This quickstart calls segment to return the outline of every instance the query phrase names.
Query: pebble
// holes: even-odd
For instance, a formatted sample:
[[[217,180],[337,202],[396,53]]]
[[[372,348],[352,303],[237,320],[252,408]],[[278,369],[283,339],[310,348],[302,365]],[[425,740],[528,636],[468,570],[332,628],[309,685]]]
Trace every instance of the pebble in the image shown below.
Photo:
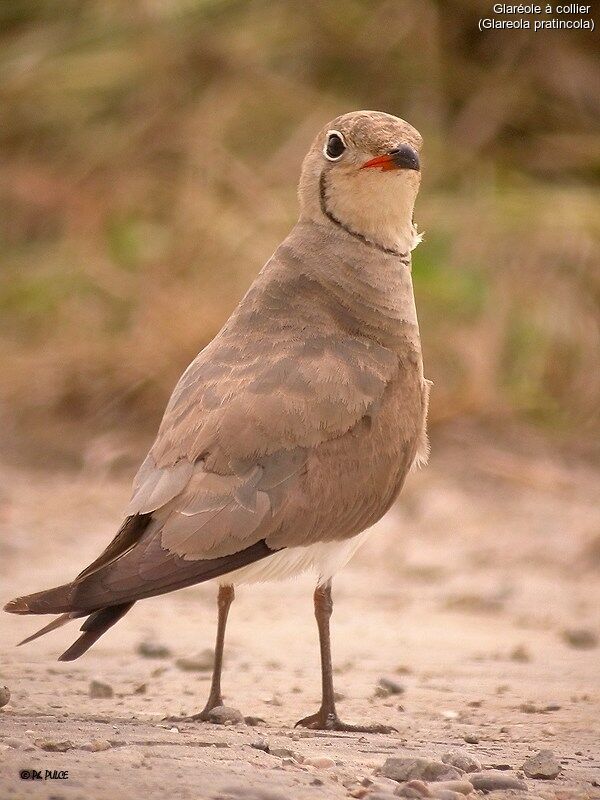
[[[14,737],[9,737],[3,740],[5,744],[11,748],[21,750],[29,750],[34,748],[27,741]]]
[[[208,716],[211,723],[216,724],[228,725],[237,724],[244,722],[244,718],[241,712],[237,709],[225,706],[217,706],[209,712]]]
[[[61,740],[63,741],[44,739],[38,739],[33,743],[40,749],[50,752],[66,752],[74,747],[73,743],[69,740]]]
[[[431,797],[432,793],[426,782],[418,780],[411,780],[400,784],[394,793],[399,796],[416,799],[423,797]]]
[[[316,768],[323,769],[327,769],[331,768],[335,766],[335,760],[329,757],[325,756],[312,756],[304,759],[303,763],[308,766],[312,766]]]
[[[415,779],[426,781],[438,781],[460,779],[462,772],[452,766],[436,760],[413,757],[389,757],[379,769],[378,773],[399,782],[406,782]]]
[[[255,749],[268,753],[270,753],[269,745],[267,740],[263,739],[258,739],[250,743],[250,746]]]
[[[89,685],[89,694],[92,699],[111,699],[114,695],[113,687],[109,684],[97,679],[93,679]]]
[[[84,743],[81,747],[82,750],[90,752],[99,752],[108,750],[111,748],[111,744],[108,740],[98,739],[93,739],[88,742]]]
[[[465,779],[463,780],[456,780],[436,782],[431,788],[434,791],[441,790],[445,790],[464,795],[469,795],[473,790],[473,786],[471,782]]]
[[[539,707],[532,701],[526,701],[519,706],[519,710],[525,713],[533,714],[534,713],[543,713],[543,708]]]
[[[516,789],[526,791],[527,787],[525,783],[516,777],[497,770],[487,770],[470,774],[469,778],[475,790],[479,790],[485,792],[490,792],[496,790]]]
[[[520,644],[513,649],[510,654],[510,659],[513,661],[523,663],[527,663],[531,661],[531,656],[529,651],[524,644]]]
[[[438,800],[463,800],[464,795],[447,789],[437,789],[433,786],[432,792],[432,796]]]
[[[183,671],[198,672],[210,672],[213,668],[215,655],[214,650],[210,648],[207,648],[195,655],[187,657],[176,658],[175,665]]]
[[[526,776],[530,778],[552,780],[559,776],[562,767],[551,750],[546,749],[540,751],[535,755],[526,759],[522,767],[522,769]]]
[[[572,647],[578,649],[591,649],[596,647],[599,641],[598,636],[593,630],[586,628],[570,628],[564,630],[562,634],[564,640]]]
[[[441,715],[444,719],[449,720],[454,720],[459,718],[459,713],[455,710],[451,709],[441,710]]]
[[[393,695],[402,695],[406,690],[404,685],[398,681],[385,677],[379,679],[375,692],[376,696],[381,697],[387,697]]]
[[[289,800],[289,795],[259,787],[250,787],[247,782],[244,784],[225,787],[212,796],[217,800],[228,800],[231,798],[240,798],[240,800]]]
[[[292,758],[298,760],[294,752],[286,748],[275,748],[269,750],[270,754],[276,757],[283,758]]]
[[[147,640],[140,643],[137,647],[137,653],[143,657],[148,658],[154,658],[158,659],[163,658],[167,658],[171,656],[171,651],[168,647],[157,642]]]
[[[9,689],[5,686],[0,686],[0,708],[6,706],[10,701],[11,694]]]
[[[449,751],[448,751],[441,756],[441,761],[446,764],[456,767],[464,772],[469,773],[481,771],[482,767],[480,762],[465,750],[461,749],[454,749]]]
[[[261,725],[266,724],[266,720],[260,717],[254,716],[244,716],[244,723],[250,727],[255,727]]]
[[[465,743],[472,744],[478,744],[479,742],[479,738],[477,735],[473,734],[465,734],[463,737]]]

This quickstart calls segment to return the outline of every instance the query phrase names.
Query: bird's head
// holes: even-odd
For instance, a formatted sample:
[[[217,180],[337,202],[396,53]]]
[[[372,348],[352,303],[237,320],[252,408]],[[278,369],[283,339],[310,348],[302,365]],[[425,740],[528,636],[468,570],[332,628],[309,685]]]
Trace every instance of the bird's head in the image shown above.
[[[299,186],[301,216],[323,225],[335,224],[385,249],[406,253],[414,248],[419,240],[413,221],[413,209],[420,182],[420,151],[422,139],[417,130],[403,120],[383,112],[359,111],[339,116],[322,129],[314,141],[304,161]]]

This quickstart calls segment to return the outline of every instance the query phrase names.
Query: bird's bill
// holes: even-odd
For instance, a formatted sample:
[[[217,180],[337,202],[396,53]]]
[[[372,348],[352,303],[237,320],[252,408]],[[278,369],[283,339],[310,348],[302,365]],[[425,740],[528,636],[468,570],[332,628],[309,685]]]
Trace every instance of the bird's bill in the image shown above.
[[[418,170],[420,169],[419,159],[417,154],[411,147],[405,146],[388,153],[374,157],[362,165],[360,169],[374,168],[378,168],[384,171],[403,169]]]

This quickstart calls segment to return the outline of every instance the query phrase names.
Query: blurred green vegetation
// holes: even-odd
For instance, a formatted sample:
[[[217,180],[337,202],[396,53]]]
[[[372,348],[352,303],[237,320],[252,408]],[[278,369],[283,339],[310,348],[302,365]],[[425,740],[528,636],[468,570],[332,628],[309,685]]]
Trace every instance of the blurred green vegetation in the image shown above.
[[[302,4],[233,0],[15,0],[0,5],[0,199],[0,309],[1,409],[13,428],[53,432],[71,418],[87,424],[91,433],[108,429],[151,430],[181,370],[218,329],[267,257],[296,220],[295,188],[301,160],[316,131],[335,114],[359,108],[378,108],[410,120],[424,135],[424,178],[416,215],[425,242],[414,252],[414,273],[427,369],[436,384],[432,404],[433,422],[466,413],[487,417],[526,417],[554,429],[587,434],[597,425],[600,393],[600,199],[600,71],[596,39],[585,32],[477,31],[480,0],[308,0]]]

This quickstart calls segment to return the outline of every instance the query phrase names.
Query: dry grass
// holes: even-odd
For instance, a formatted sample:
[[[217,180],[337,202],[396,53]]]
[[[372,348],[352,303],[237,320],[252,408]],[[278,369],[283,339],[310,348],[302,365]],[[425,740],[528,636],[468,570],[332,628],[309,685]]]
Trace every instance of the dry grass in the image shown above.
[[[357,107],[381,108],[409,119],[423,132],[426,143],[425,180],[416,217],[427,238],[415,254],[414,269],[428,371],[436,383],[432,412],[438,421],[466,411],[480,415],[526,415],[558,429],[591,431],[597,420],[600,385],[599,175],[598,66],[592,40],[580,33],[481,35],[474,30],[478,3],[392,2],[308,2],[302,5],[230,1],[24,2],[3,8],[0,98],[4,142],[0,151],[3,232],[0,275],[0,399],[8,428],[34,431],[37,441],[77,450],[79,442],[63,442],[71,421],[82,431],[151,429],[181,369],[215,333],[266,258],[293,223],[296,214],[295,187],[301,158],[315,131],[332,115]]]

